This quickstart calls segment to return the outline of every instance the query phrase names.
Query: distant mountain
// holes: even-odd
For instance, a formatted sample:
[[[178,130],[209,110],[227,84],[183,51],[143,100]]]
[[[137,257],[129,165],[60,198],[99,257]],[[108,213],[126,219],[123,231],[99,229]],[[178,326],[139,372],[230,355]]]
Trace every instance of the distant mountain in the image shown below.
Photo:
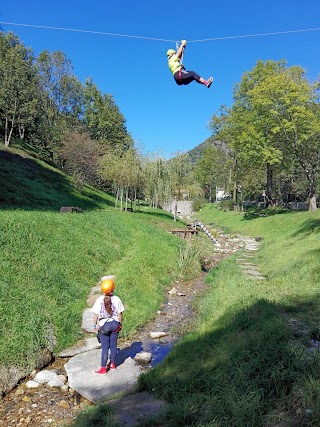
[[[214,142],[214,139],[212,135],[211,137],[207,138],[204,142],[200,144],[191,150],[186,153],[189,155],[190,162],[194,167],[196,164],[203,155],[206,147]]]

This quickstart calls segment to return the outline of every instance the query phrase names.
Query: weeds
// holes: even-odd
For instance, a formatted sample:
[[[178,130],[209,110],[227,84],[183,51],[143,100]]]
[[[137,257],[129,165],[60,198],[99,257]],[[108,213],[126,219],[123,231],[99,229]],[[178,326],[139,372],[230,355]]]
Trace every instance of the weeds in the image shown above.
[[[205,256],[206,249],[200,240],[188,240],[183,246],[182,243],[179,247],[178,270],[179,276],[181,278],[189,279],[193,277],[201,271],[201,267],[203,264],[203,260]]]

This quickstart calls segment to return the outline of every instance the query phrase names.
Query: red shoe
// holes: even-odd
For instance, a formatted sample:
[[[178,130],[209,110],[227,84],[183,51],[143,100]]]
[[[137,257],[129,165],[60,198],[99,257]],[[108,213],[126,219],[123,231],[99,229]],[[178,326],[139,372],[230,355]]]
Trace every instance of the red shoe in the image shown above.
[[[110,365],[110,370],[115,370],[116,368],[116,367],[115,363],[111,362]]]
[[[107,367],[100,367],[100,369],[94,371],[91,373],[98,375],[105,375],[107,373],[106,368]]]

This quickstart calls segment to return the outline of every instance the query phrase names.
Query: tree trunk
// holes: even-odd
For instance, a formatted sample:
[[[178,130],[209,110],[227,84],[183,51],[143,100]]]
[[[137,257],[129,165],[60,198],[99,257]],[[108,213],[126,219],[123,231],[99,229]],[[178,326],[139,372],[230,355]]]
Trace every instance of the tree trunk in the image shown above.
[[[209,195],[208,200],[209,198],[208,202],[211,203],[212,201],[212,188],[210,184],[209,189]]]
[[[313,196],[309,198],[309,211],[313,211],[317,210],[317,204],[316,197],[314,194]]]
[[[176,222],[177,212],[177,198],[175,198],[174,201],[174,222]]]
[[[123,187],[121,187],[120,194],[120,209],[122,212],[123,202]]]
[[[116,197],[115,204],[115,210],[117,207],[119,196],[119,187],[117,187]]]
[[[267,164],[267,181],[266,190],[265,207],[267,208],[268,206],[273,204],[272,198],[273,176],[273,172],[272,168],[270,164]]]

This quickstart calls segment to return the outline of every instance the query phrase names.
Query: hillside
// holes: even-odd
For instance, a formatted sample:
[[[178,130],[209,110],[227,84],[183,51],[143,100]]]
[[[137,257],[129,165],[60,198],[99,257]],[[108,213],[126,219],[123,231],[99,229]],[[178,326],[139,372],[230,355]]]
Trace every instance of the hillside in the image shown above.
[[[213,137],[209,137],[202,143],[198,145],[194,148],[193,149],[188,151],[187,153],[189,156],[190,163],[194,166],[196,166],[195,165],[203,155],[205,149],[208,145],[212,144],[214,140]]]
[[[114,205],[113,198],[108,195],[89,186],[84,186],[81,193],[77,188],[72,178],[61,171],[42,160],[38,152],[28,145],[18,142],[8,149],[0,148],[0,186],[1,190],[0,199],[0,209],[37,209],[55,211],[59,210],[61,206],[77,206],[83,209],[95,209]]]

